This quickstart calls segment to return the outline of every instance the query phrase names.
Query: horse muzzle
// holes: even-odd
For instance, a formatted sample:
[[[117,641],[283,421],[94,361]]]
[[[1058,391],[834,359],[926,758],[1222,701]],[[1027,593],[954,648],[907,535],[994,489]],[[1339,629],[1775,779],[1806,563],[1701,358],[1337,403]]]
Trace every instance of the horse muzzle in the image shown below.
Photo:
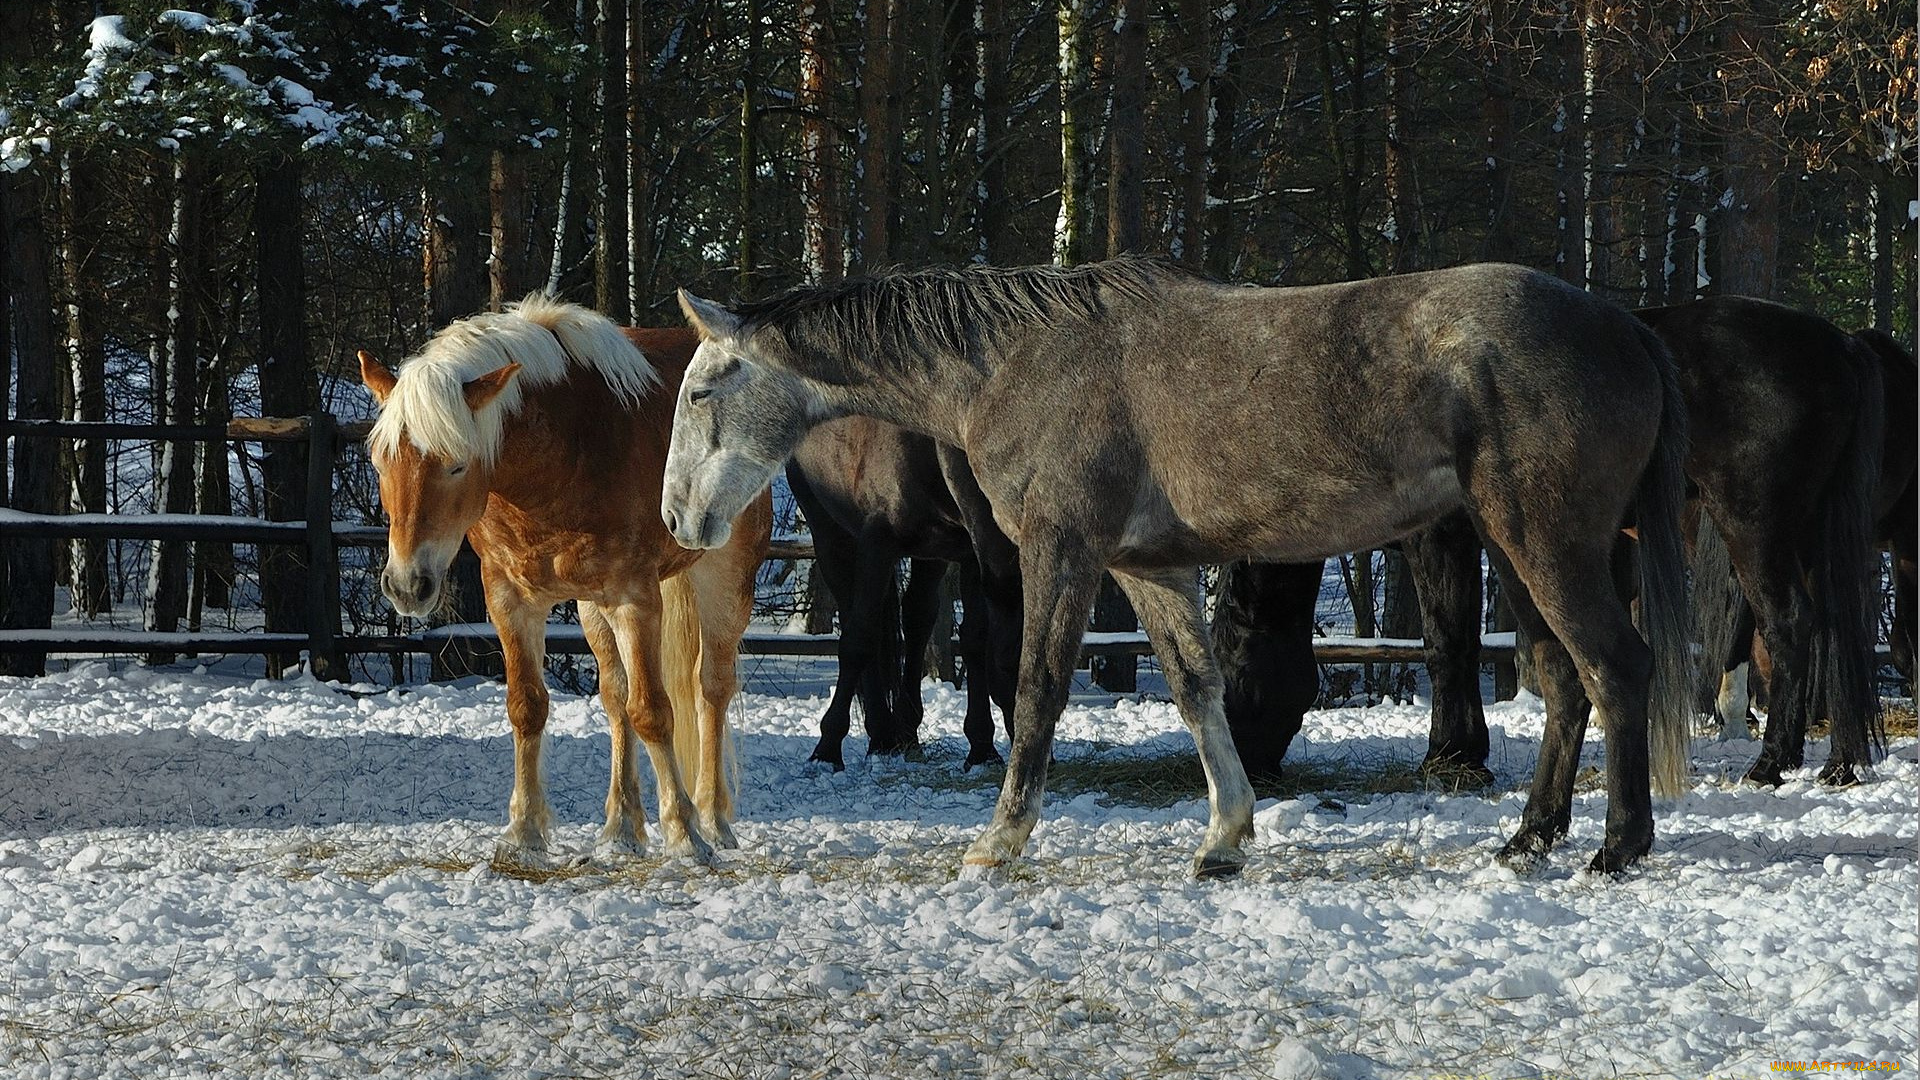
[[[427,571],[409,566],[397,565],[390,562],[381,575],[382,592],[396,611],[403,616],[418,617],[432,613],[439,605],[444,583],[444,574]]]
[[[673,508],[663,508],[662,516],[668,530],[682,547],[693,550],[717,549],[725,546],[730,539],[732,528],[731,521],[711,511],[683,511]]]

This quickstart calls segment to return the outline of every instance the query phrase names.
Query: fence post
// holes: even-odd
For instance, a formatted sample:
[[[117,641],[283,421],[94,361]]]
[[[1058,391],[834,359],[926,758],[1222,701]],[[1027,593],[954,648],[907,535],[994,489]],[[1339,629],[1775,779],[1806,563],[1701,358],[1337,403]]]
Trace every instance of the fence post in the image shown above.
[[[340,575],[332,525],[332,481],[337,443],[337,422],[329,412],[315,411],[309,415],[309,451],[305,517],[308,558],[307,583],[309,652],[312,672],[317,678],[333,680],[346,674],[338,649],[340,630]]]

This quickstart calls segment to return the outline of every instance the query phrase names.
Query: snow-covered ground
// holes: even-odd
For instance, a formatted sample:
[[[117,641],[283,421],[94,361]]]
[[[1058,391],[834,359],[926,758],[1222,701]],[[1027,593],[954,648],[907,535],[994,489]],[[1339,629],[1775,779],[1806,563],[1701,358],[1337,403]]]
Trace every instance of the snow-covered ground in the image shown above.
[[[1602,797],[1585,782],[1571,838],[1540,873],[1520,879],[1490,858],[1517,822],[1541,726],[1537,703],[1491,707],[1500,794],[1443,794],[1403,782],[1423,749],[1426,716],[1413,706],[1315,713],[1293,757],[1318,787],[1260,804],[1252,866],[1236,881],[1195,883],[1187,870],[1205,818],[1198,790],[1167,806],[1098,793],[1099,763],[1159,760],[1188,777],[1189,739],[1166,703],[1075,704],[1061,725],[1059,784],[1024,867],[1000,884],[956,880],[960,851],[990,814],[993,777],[956,777],[963,698],[929,683],[928,761],[857,763],[838,776],[805,764],[821,699],[747,694],[736,708],[744,766],[739,850],[713,869],[661,858],[527,879],[488,866],[511,775],[502,690],[492,684],[385,689],[86,664],[45,679],[0,682],[0,1076],[1085,1077],[1239,1076],[1764,1076],[1774,1061],[1859,1059],[1916,1065],[1916,769],[1913,739],[1901,739],[1873,782],[1843,792],[1819,789],[1805,772],[1777,792],[1732,783],[1758,745],[1699,743],[1693,792],[1660,810],[1656,854],[1621,881],[1580,873],[1601,834]],[[608,745],[597,703],[556,694],[547,763],[563,843],[584,851],[601,813]]]

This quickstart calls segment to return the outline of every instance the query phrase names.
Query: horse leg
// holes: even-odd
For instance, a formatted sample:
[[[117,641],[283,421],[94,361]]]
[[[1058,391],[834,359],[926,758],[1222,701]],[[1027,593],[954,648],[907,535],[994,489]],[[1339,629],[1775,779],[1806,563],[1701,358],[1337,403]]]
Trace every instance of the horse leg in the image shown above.
[[[1589,869],[1619,872],[1651,850],[1653,827],[1649,765],[1648,707],[1653,658],[1620,601],[1614,579],[1612,538],[1557,539],[1536,529],[1535,547],[1497,551],[1502,562],[1516,571],[1506,578],[1525,584],[1511,592],[1516,619],[1533,637],[1534,657],[1548,711],[1545,736],[1521,828],[1500,853],[1502,860],[1523,868],[1537,863],[1570,826],[1573,789],[1590,708],[1600,713],[1605,728],[1607,801],[1606,836]]]
[[[868,740],[868,755],[898,755],[904,751],[904,742],[894,710],[894,697],[900,676],[901,595],[898,582],[900,552],[870,534],[862,538],[851,605],[843,606],[842,639],[851,638],[849,649],[855,657],[860,674],[857,683]]]
[[[1749,683],[1754,636],[1756,632],[1755,619],[1751,605],[1742,596],[1737,601],[1733,638],[1728,645],[1727,655],[1722,658],[1719,688],[1714,705],[1715,714],[1720,722],[1719,739],[1723,741],[1752,735],[1749,725],[1750,708]]]
[[[1803,583],[1797,558],[1781,538],[1756,530],[1753,538],[1728,530],[1727,540],[1739,578],[1773,668],[1767,680],[1768,711],[1761,753],[1747,773],[1747,780],[1767,786],[1777,786],[1784,782],[1783,771],[1800,767],[1804,761],[1804,741],[1808,719],[1804,689],[1810,661],[1813,602]]]
[[[859,561],[858,545],[852,536],[824,517],[821,521],[810,522],[816,546],[815,572],[823,575],[840,611],[841,632],[836,645],[838,673],[833,693],[820,721],[821,737],[807,760],[827,763],[836,772],[844,770],[843,746],[850,729],[850,714],[854,695],[860,686],[865,657],[855,651],[851,625],[855,620],[853,601],[857,591],[855,567]]]
[[[966,866],[989,870],[1007,865],[1019,856],[1039,818],[1056,723],[1069,695],[1074,670],[1103,570],[1102,562],[1081,538],[1071,536],[1052,524],[1029,522],[1024,529],[1020,551],[1024,620],[1010,759],[992,821],[963,856]]]
[[[994,745],[994,725],[992,713],[991,687],[998,674],[991,669],[994,662],[989,644],[987,601],[977,563],[969,561],[960,565],[961,600],[964,615],[958,632],[960,653],[965,667],[967,702],[964,730],[969,747],[963,771],[985,763],[1002,761]]]
[[[928,646],[939,621],[939,610],[948,563],[935,559],[913,559],[910,566],[909,584],[901,600],[902,641],[901,670],[898,686],[893,698],[893,717],[901,747],[911,755],[920,749],[919,731],[924,715],[921,683],[925,676]]]
[[[1896,527],[1891,544],[1894,608],[1893,623],[1889,637],[1893,663],[1900,674],[1909,696],[1914,695],[1915,677],[1916,622],[1920,615],[1920,553],[1920,528],[1916,530],[1913,491],[1911,486],[1899,505],[1904,515],[1902,524]]]
[[[1196,876],[1209,877],[1236,874],[1247,860],[1242,845],[1253,837],[1253,792],[1229,731],[1223,705],[1223,679],[1215,661],[1204,619],[1196,572],[1175,570],[1148,575],[1114,574],[1131,601],[1166,672],[1176,704],[1194,738],[1208,784],[1210,811],[1209,827],[1194,862]]]
[[[1893,658],[1893,668],[1901,674],[1901,681],[1906,683],[1908,699],[1914,693],[1914,621],[1920,618],[1920,567],[1916,567],[1913,536],[1893,539],[1893,631],[1887,637]]]
[[[1213,659],[1223,678],[1223,711],[1242,766],[1250,776],[1265,779],[1279,778],[1284,757],[1319,693],[1319,670],[1312,651],[1313,621],[1325,563],[1273,563],[1239,560],[1222,567],[1211,634]]]
[[[941,472],[964,522],[978,566],[991,659],[986,682],[991,699],[1000,707],[1010,742],[1014,735],[1016,688],[1019,680],[1021,644],[1024,622],[1019,550],[994,521],[991,505],[977,483],[965,454],[952,446],[936,444]],[[997,760],[997,754],[981,760]],[[975,610],[968,605],[969,618]]]
[[[1429,747],[1420,769],[1423,774],[1478,787],[1492,783],[1494,777],[1486,765],[1490,741],[1479,685],[1480,629],[1482,590],[1479,541],[1467,516],[1456,513],[1401,541],[1414,580],[1423,616],[1426,663],[1433,695]]]
[[[1022,588],[1017,561],[1004,567],[993,568],[983,562],[981,573],[987,639],[990,656],[986,669],[989,695],[1001,711],[1003,722],[1010,744],[1014,736],[1017,694],[1020,676],[1024,615]]]
[[[694,811],[673,746],[674,708],[666,688],[661,656],[661,634],[664,604],[658,584],[642,589],[632,601],[602,609],[613,629],[629,683],[625,713],[629,724],[645,747],[654,770],[659,798],[659,818],[665,849],[673,855],[690,855],[703,862],[711,860],[712,848],[693,823]]]
[[[700,656],[698,721],[701,733],[699,766],[694,795],[702,833],[718,848],[735,849],[739,844],[730,825],[734,819],[734,754],[727,710],[738,689],[737,658],[740,640],[751,620],[755,579],[761,561],[756,538],[740,528],[733,543],[724,549],[707,553],[687,571],[695,592],[700,624]]]
[[[607,714],[611,744],[611,772],[606,803],[606,821],[596,845],[596,854],[602,858],[644,857],[646,850],[645,814],[638,773],[633,730],[625,713],[631,687],[612,626],[597,605],[583,600],[579,605],[581,626],[596,660],[600,699]]]
[[[490,582],[485,593],[490,616],[501,639],[507,685],[507,711],[514,738],[514,781],[509,803],[509,822],[496,847],[496,858],[511,862],[525,862],[545,851],[551,827],[551,812],[544,792],[542,758],[544,729],[550,709],[543,668],[546,608],[530,601],[505,582]]]

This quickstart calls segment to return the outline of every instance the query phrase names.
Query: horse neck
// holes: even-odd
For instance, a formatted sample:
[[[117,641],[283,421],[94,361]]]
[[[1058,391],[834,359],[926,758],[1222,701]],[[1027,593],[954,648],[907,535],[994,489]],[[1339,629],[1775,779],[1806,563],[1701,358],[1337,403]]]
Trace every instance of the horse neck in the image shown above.
[[[628,452],[629,437],[638,418],[637,413],[651,403],[652,394],[633,410],[623,406],[596,376],[574,377],[552,386],[540,387],[525,394],[519,412],[504,421],[501,450],[493,472],[490,492],[522,508],[550,505],[579,496],[581,478],[617,476]],[[591,448],[608,459],[582,463],[581,448]]]
[[[814,364],[804,364],[798,373],[813,382],[834,417],[858,415],[875,418],[950,444],[961,445],[966,410],[991,372],[989,368],[957,355],[939,355],[930,360],[900,365],[861,363],[851,358],[824,359]]]

